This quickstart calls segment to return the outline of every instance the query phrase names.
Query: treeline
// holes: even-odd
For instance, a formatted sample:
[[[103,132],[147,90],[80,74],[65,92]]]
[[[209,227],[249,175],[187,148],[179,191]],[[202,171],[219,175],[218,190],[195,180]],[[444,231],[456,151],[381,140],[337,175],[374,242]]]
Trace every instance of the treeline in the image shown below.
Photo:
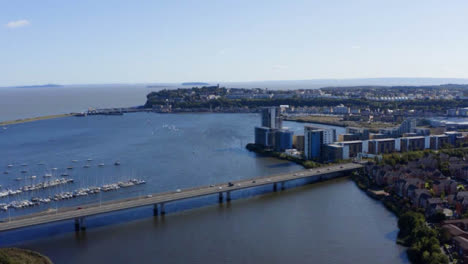
[[[408,211],[400,216],[398,222],[398,226],[400,230],[398,234],[398,237],[402,244],[410,248],[407,250],[408,257],[412,263],[437,264],[444,264],[449,262],[447,256],[442,253],[438,237],[439,235],[437,231],[431,228],[426,224],[426,220],[423,214],[411,211]]]
[[[225,108],[234,107],[247,107],[251,108],[269,106],[288,105],[298,107],[313,107],[332,107],[341,104],[351,107],[358,108],[368,108],[372,110],[381,109],[396,109],[437,112],[442,112],[450,108],[464,107],[465,103],[461,100],[416,100],[393,102],[374,101],[363,99],[346,99],[316,98],[309,99],[297,98],[275,99],[243,99],[231,100],[224,98],[217,99],[206,101],[195,101],[173,102],[172,104],[173,108],[200,108],[221,107]],[[150,107],[153,105],[162,105],[166,104],[166,101],[157,97],[148,95],[148,99],[145,105],[146,107]]]
[[[468,85],[464,84],[443,84],[441,85],[412,86],[381,86],[377,85],[351,86],[325,87],[321,88],[321,90],[328,93],[339,94],[343,94],[351,92],[372,93],[378,95],[385,96],[389,94],[404,94],[418,92],[434,92],[447,89],[459,91],[463,92],[468,90]]]

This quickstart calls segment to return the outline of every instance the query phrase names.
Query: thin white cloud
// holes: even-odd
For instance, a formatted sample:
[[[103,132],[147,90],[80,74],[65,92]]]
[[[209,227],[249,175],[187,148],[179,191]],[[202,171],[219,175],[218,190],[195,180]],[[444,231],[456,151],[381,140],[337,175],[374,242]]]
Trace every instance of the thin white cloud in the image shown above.
[[[27,20],[23,19],[21,20],[11,21],[6,24],[6,27],[13,29],[16,28],[24,27],[30,25],[30,22]]]
[[[358,45],[355,45],[350,48],[354,49],[358,49],[362,48]]]

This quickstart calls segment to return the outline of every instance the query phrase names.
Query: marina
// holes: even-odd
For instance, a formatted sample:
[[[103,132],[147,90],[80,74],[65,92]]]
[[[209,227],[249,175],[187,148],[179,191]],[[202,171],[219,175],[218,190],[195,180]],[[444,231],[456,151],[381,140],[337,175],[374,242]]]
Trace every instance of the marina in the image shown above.
[[[79,188],[75,189],[61,188],[63,186],[77,182],[74,178],[70,178],[73,174],[79,178],[79,172],[71,173],[75,171],[73,166],[67,166],[62,169],[55,167],[49,169],[45,162],[34,163],[39,167],[30,166],[30,170],[36,173],[41,174],[43,178],[48,180],[41,182],[36,182],[37,175],[25,176],[30,172],[23,169],[15,171],[13,163],[6,165],[7,170],[3,174],[19,174],[24,176],[13,178],[17,183],[25,182],[26,184],[15,187],[11,184],[3,188],[0,184],[0,211],[9,212],[10,218],[10,210],[16,210],[30,208],[48,204],[52,202],[58,202],[75,199],[81,197],[94,195],[103,192],[109,192],[138,185],[145,184],[145,180],[133,178],[125,180],[125,177],[118,176],[113,178],[119,180],[115,182],[109,182],[109,177],[103,175],[101,181],[106,182],[101,185],[94,185],[89,182],[79,182]],[[93,160],[89,157],[81,168],[90,168],[89,163]],[[121,161],[115,161],[113,165],[119,166]],[[72,163],[79,163],[79,160],[73,158]],[[27,163],[22,163],[19,167],[26,167]],[[103,167],[105,163],[99,163],[97,167]],[[58,208],[58,203],[54,206]],[[94,183],[98,182],[97,178]]]
[[[55,180],[39,183],[38,184],[26,185],[16,190],[14,190],[8,189],[4,191],[0,191],[0,198],[18,194],[23,192],[27,192],[54,187],[59,185],[62,184],[73,183],[74,179],[55,179]]]
[[[101,191],[106,192],[113,191],[117,190],[121,188],[125,188],[143,184],[147,183],[144,180],[132,179],[127,181],[108,184],[106,184],[100,187],[91,187],[81,188],[74,191],[58,193],[52,196],[39,198],[40,197],[34,197],[29,200],[17,200],[7,203],[0,203],[0,210],[5,211],[11,208],[20,209],[34,206],[38,205],[42,203],[48,203],[52,201],[58,201],[71,199],[76,198],[83,196],[91,195],[100,193]],[[51,182],[43,183],[37,185],[31,186],[25,186],[21,189],[15,190],[9,190],[0,192],[0,198],[20,194],[23,192],[31,191],[56,186],[60,184],[73,183],[73,179],[63,179]]]

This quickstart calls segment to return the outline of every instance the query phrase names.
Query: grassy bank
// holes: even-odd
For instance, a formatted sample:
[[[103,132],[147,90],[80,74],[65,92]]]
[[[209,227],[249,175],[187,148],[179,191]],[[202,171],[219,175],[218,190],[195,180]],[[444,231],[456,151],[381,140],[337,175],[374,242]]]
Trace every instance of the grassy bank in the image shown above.
[[[370,123],[366,122],[350,121],[344,121],[341,117],[335,116],[321,116],[307,115],[309,116],[304,116],[288,117],[283,120],[291,121],[309,123],[307,122],[314,123],[328,125],[344,127],[350,126],[351,127],[358,127],[367,128],[373,132],[377,132],[381,128],[385,128],[395,126],[393,123],[375,122]]]
[[[308,169],[311,168],[315,168],[327,165],[333,164],[337,164],[342,163],[347,161],[338,161],[331,163],[323,163],[315,162],[311,160],[306,160],[302,158],[293,157],[281,152],[277,152],[270,150],[266,149],[263,147],[259,145],[252,143],[250,143],[246,145],[246,149],[253,152],[270,157],[278,158],[279,159],[294,162]]]
[[[44,256],[39,253],[32,251],[23,249],[13,248],[2,248],[0,251],[0,263],[3,264],[52,264],[51,260],[45,256]]]
[[[0,122],[0,126],[12,125],[17,124],[23,123],[36,121],[43,120],[58,118],[66,117],[70,116],[74,116],[74,114],[70,113],[66,114],[62,114],[54,115],[43,116],[30,118],[19,119],[10,121],[6,121]]]

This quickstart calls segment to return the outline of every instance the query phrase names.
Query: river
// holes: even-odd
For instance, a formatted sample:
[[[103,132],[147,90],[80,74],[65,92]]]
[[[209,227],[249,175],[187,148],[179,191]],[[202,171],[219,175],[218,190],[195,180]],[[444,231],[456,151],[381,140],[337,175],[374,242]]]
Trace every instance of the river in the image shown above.
[[[234,193],[231,204],[218,205],[216,197],[206,197],[189,201],[173,203],[167,206],[168,215],[163,218],[153,218],[151,208],[143,208],[96,217],[89,218],[87,232],[74,234],[71,221],[4,233],[0,240],[0,245],[26,247],[48,255],[55,263],[146,263],[159,261],[163,263],[285,263],[407,263],[404,248],[395,244],[397,231],[396,218],[379,203],[369,198],[349,180],[344,179],[322,184],[300,186],[308,182],[298,181],[288,183],[286,192],[270,193],[271,186]],[[132,196],[204,185],[298,170],[299,165],[259,156],[246,150],[245,145],[253,140],[253,129],[261,121],[258,114],[168,114],[137,113],[118,116],[69,117],[12,125],[0,132],[0,148],[8,151],[0,151],[0,159],[6,169],[9,163],[15,166],[0,178],[0,185],[12,188],[31,183],[43,181],[41,175],[52,172],[56,178],[70,166],[75,167],[68,171],[75,183],[57,188],[25,194],[10,199],[25,199],[34,195],[39,197],[92,185],[100,185],[130,178],[145,179],[146,184],[109,193],[43,205],[39,207],[12,211],[10,214],[18,215],[58,207],[72,206]],[[296,131],[303,130],[303,123],[284,122],[284,125]],[[0,218],[7,219],[7,213],[0,213]],[[122,162],[120,166],[113,166],[115,160]],[[97,163],[105,163],[104,167],[98,167]],[[37,175],[37,179],[31,179],[30,175]],[[90,162],[90,168],[82,168]]]

